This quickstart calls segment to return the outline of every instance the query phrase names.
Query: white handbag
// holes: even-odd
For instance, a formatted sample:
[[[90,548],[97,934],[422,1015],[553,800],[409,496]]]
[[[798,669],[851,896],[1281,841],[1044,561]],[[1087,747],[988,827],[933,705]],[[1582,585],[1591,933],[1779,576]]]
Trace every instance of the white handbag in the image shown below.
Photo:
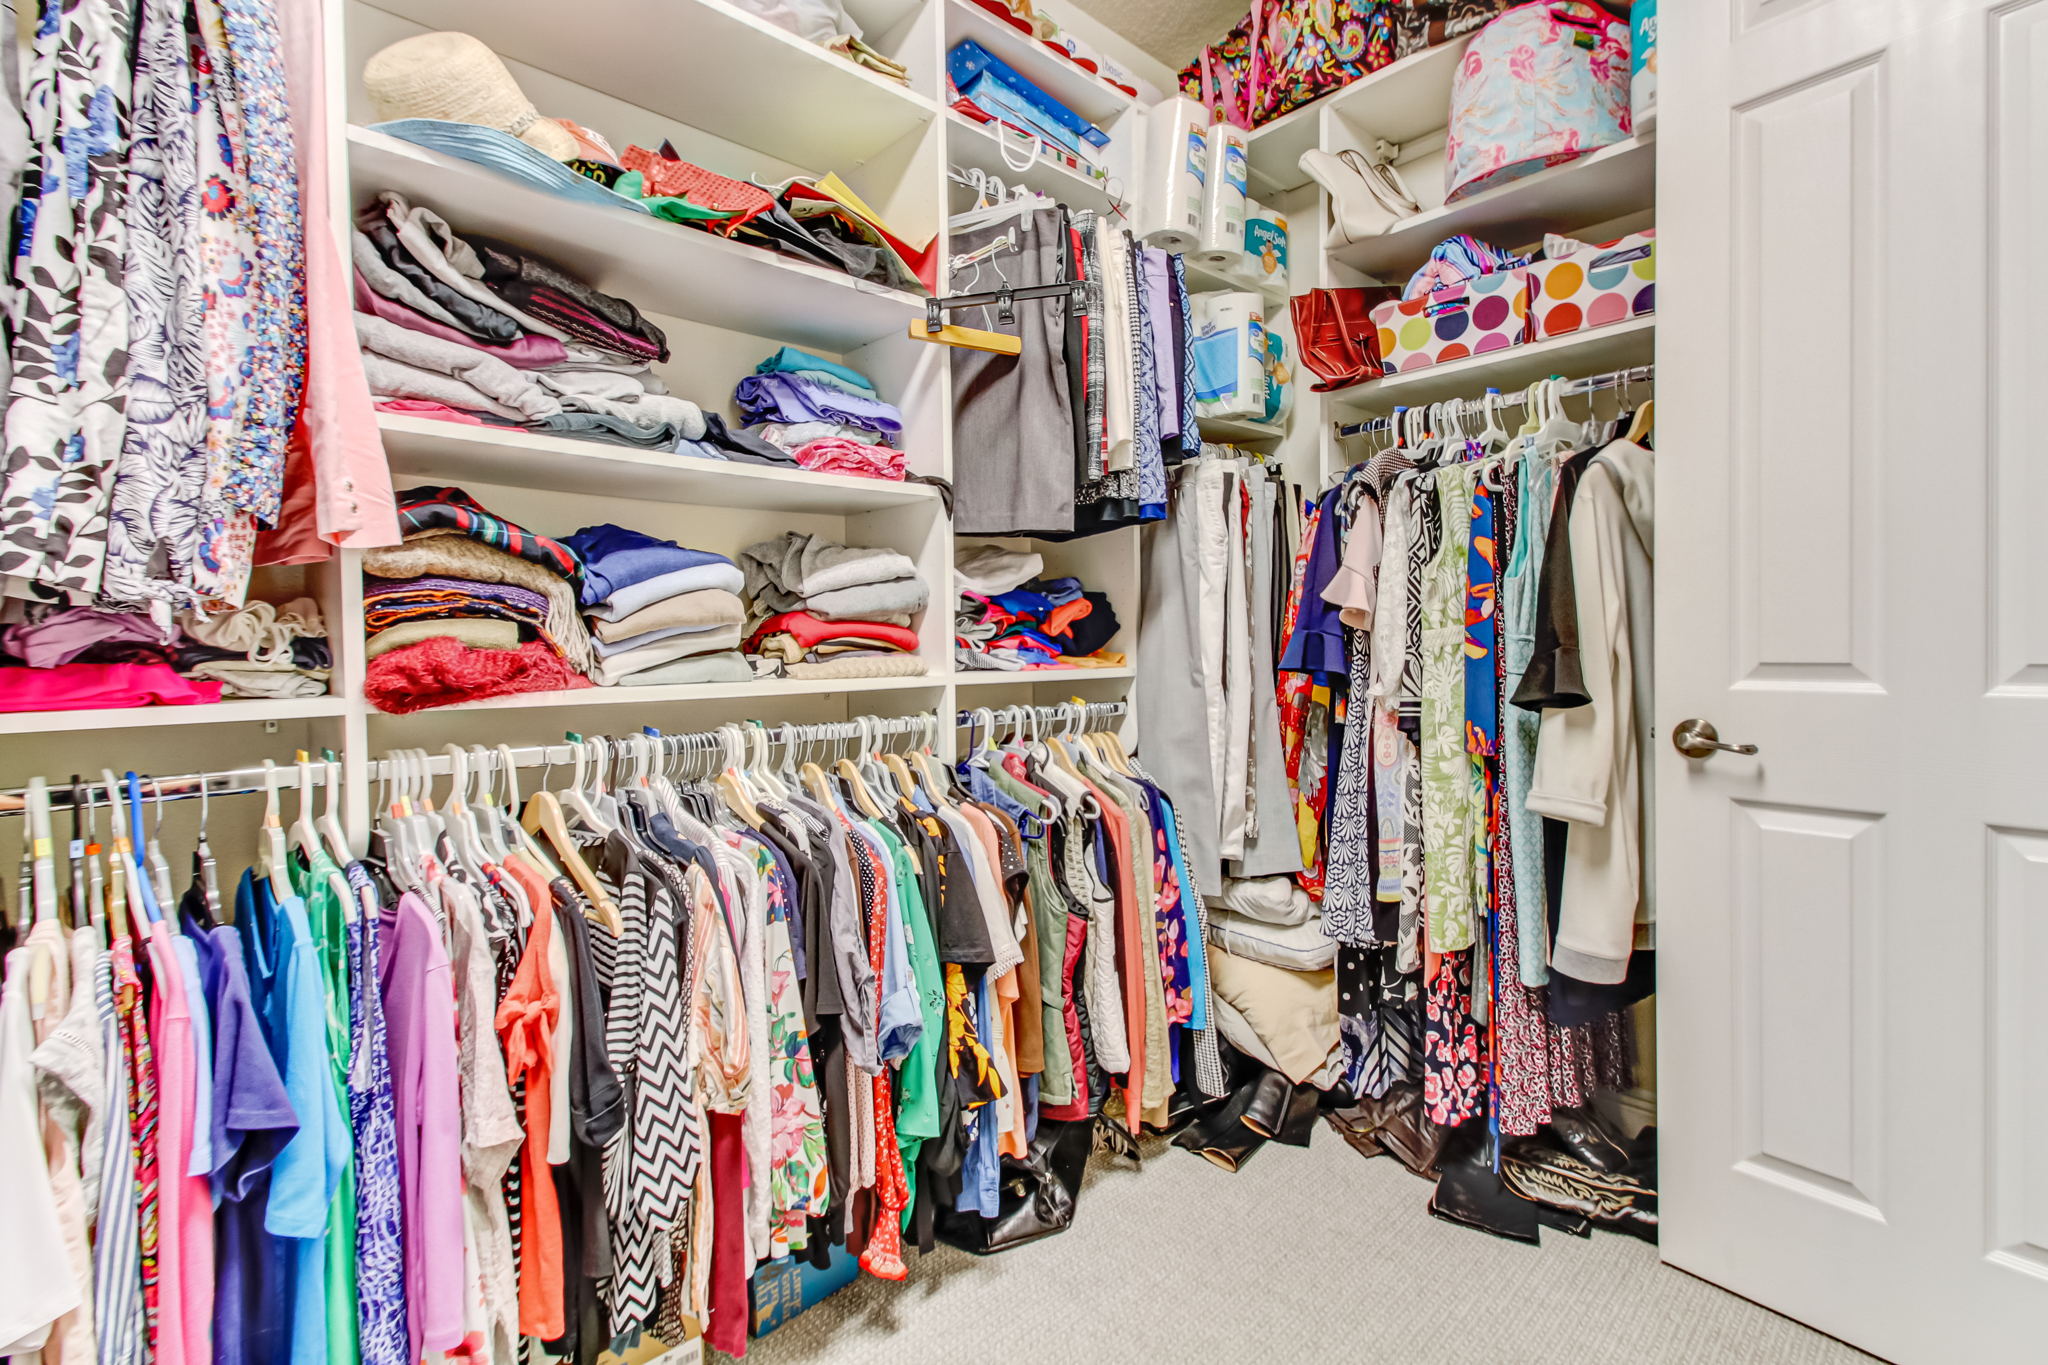
[[[1383,234],[1399,221],[1421,210],[1396,168],[1390,163],[1374,161],[1355,149],[1337,153],[1311,148],[1300,155],[1299,167],[1328,193],[1331,203],[1331,224],[1334,243],[1341,246]]]

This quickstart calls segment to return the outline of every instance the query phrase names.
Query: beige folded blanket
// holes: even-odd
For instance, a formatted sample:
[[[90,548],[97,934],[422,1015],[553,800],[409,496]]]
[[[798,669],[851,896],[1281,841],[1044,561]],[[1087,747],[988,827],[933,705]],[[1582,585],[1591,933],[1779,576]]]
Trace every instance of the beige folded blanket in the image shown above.
[[[817,680],[923,676],[927,671],[926,661],[918,656],[905,654],[888,656],[843,658],[817,663],[800,662],[786,664],[783,671],[791,678]]]
[[[367,642],[366,659],[374,659],[392,650],[430,638],[447,637],[456,639],[471,648],[490,649],[516,649],[519,644],[519,626],[513,621],[478,618],[451,618],[399,622],[371,636]]]

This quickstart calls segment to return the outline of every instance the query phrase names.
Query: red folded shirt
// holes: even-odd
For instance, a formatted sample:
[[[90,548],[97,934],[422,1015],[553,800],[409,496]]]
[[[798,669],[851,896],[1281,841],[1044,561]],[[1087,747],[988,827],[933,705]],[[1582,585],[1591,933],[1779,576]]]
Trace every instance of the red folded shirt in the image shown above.
[[[593,687],[590,679],[572,670],[544,641],[529,641],[512,650],[470,648],[452,637],[431,638],[387,652],[368,664],[364,684],[365,698],[384,712],[400,714],[502,695]]]
[[[778,632],[788,632],[806,651],[826,642],[862,641],[906,652],[916,652],[919,637],[908,628],[875,622],[855,621],[823,621],[806,611],[779,613],[762,623],[747,640],[746,649],[752,652],[766,636]]]

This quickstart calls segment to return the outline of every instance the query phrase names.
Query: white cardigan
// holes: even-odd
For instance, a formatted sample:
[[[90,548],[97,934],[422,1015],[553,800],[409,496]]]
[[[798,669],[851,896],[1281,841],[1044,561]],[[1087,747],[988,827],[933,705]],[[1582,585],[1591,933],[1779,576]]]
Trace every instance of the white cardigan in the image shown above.
[[[1569,526],[1581,657],[1590,706],[1543,711],[1527,808],[1572,823],[1563,878],[1561,916],[1551,964],[1564,974],[1586,982],[1609,984],[1623,981],[1640,924],[1651,922],[1643,865],[1644,801],[1639,764],[1646,755],[1651,717],[1638,705],[1637,668],[1649,669],[1650,659],[1635,659],[1632,638],[1648,640],[1647,621],[1631,619],[1646,612],[1653,542],[1654,455],[1643,447],[1620,441],[1605,447],[1584,472],[1572,507]]]

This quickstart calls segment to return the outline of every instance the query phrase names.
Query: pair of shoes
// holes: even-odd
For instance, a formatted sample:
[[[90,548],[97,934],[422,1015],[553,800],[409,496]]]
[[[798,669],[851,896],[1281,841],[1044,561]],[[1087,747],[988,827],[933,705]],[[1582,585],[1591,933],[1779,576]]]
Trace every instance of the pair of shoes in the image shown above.
[[[1252,1083],[1252,1096],[1241,1118],[1243,1125],[1260,1136],[1294,1146],[1305,1147],[1309,1145],[1319,1101],[1319,1092],[1312,1086],[1297,1086],[1278,1072],[1268,1071]]]
[[[1173,1144],[1194,1152],[1224,1169],[1234,1172],[1240,1169],[1266,1141],[1266,1137],[1246,1125],[1245,1118],[1261,1082],[1254,1080],[1240,1086],[1220,1105],[1192,1123],[1173,1139]]]

